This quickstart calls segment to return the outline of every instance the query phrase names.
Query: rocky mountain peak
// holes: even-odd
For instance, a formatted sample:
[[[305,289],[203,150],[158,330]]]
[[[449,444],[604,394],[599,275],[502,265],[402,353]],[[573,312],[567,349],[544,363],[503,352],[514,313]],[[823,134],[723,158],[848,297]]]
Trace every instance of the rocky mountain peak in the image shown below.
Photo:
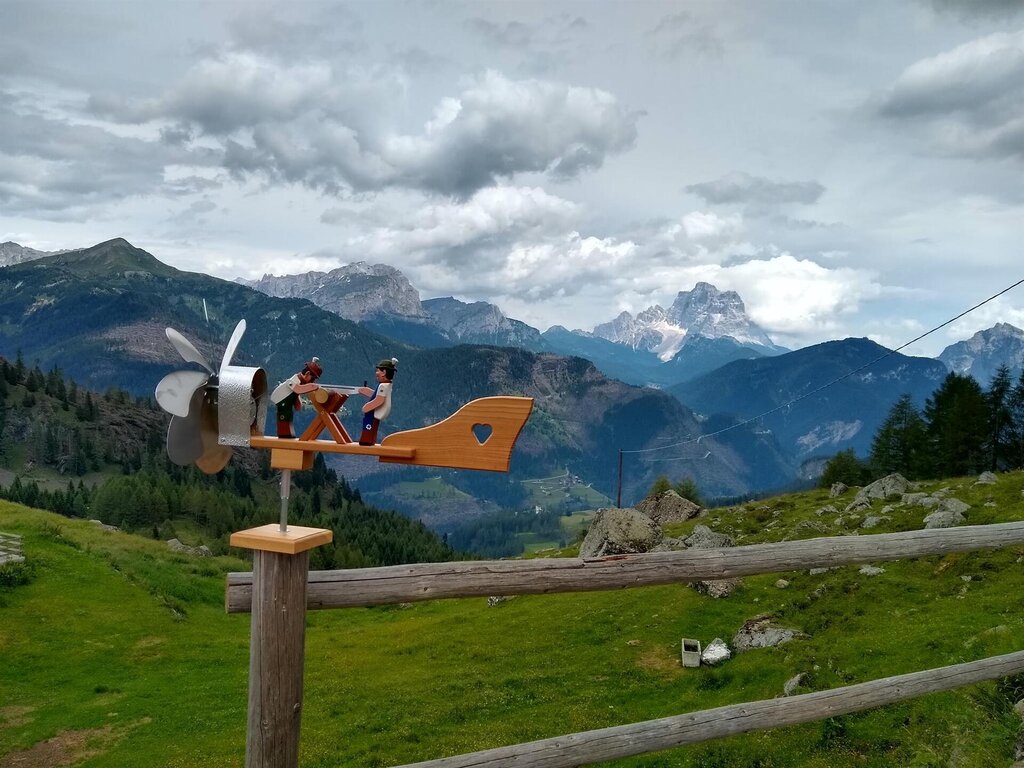
[[[710,283],[698,282],[691,291],[680,291],[667,311],[658,304],[640,312],[634,317],[628,312],[623,312],[611,322],[594,327],[593,335],[610,341],[653,352],[664,362],[675,357],[683,347],[699,339],[730,338],[740,345],[772,352],[780,351],[763,330],[753,323],[746,314],[744,302],[735,291],[720,291]]]
[[[279,276],[265,275],[258,280],[237,280],[241,283],[271,296],[286,298],[305,298],[322,308],[357,322],[384,315],[415,320],[424,320],[427,316],[420,302],[419,293],[399,270],[388,265],[355,262],[327,272],[312,271],[300,274]]]
[[[1018,375],[1024,367],[1024,330],[1005,322],[1001,322],[990,328],[979,331],[968,339],[949,345],[938,357],[950,370],[958,373],[971,375],[983,385],[987,385],[998,368],[1004,364],[1008,366],[1014,376]]]
[[[5,267],[30,261],[61,252],[46,252],[23,246],[13,241],[8,241],[0,244],[0,267]]]

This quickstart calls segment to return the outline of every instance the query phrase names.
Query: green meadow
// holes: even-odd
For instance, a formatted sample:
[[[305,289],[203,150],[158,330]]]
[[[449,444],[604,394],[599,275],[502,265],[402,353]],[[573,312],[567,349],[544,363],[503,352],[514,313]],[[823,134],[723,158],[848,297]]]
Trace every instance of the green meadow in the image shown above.
[[[825,689],[1024,649],[1024,547],[880,564],[886,572],[866,577],[855,565],[812,576],[806,571],[747,578],[732,596],[715,601],[682,584],[611,592],[519,597],[490,606],[481,598],[309,613],[301,765],[311,768],[387,766],[781,695],[786,680],[804,672],[800,693]],[[0,532],[22,535],[27,564],[0,568],[0,768],[70,765],[111,768],[242,765],[245,740],[249,616],[223,613],[224,573],[250,568],[242,557],[197,558],[169,552],[165,544],[20,506],[0,502]],[[1012,705],[1024,697],[1024,675],[817,723],[752,734],[615,762],[616,766],[723,768],[898,766],[1005,766],[1011,763],[1020,724]],[[679,537],[701,523],[732,536],[740,544],[856,532],[862,535],[923,527],[924,508],[894,505],[878,527],[862,531],[859,518],[815,512],[830,503],[841,511],[854,495],[829,500],[825,491],[810,491],[718,510],[667,531]],[[746,618],[767,613],[810,636],[776,647],[745,652],[714,668],[686,669],[679,665],[680,638],[730,640]],[[1002,474],[995,486],[975,486],[971,477],[926,484],[925,490],[943,487],[970,504],[969,525],[1024,519],[1024,473]]]

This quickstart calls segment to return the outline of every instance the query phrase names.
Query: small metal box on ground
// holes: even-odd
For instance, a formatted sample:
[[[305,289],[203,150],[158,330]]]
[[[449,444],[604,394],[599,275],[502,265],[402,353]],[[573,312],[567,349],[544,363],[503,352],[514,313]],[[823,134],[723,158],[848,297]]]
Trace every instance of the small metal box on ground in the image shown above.
[[[681,662],[683,667],[699,667],[701,662],[701,645],[699,640],[683,638],[681,642]]]

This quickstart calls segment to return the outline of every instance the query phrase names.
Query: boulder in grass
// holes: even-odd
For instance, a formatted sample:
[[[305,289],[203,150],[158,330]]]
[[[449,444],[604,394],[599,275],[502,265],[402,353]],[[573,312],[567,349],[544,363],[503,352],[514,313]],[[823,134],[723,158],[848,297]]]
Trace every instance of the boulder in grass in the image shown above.
[[[769,613],[752,618],[746,621],[734,637],[732,643],[733,648],[738,652],[759,648],[773,647],[799,637],[807,637],[807,635],[795,629],[776,626],[772,622],[772,617]]]
[[[951,512],[963,515],[967,513],[970,509],[970,505],[956,498],[950,497],[941,500],[938,506],[938,511],[943,512]]]
[[[648,552],[662,541],[662,533],[660,527],[649,517],[633,508],[601,508],[595,515],[580,548],[580,558],[597,558],[610,555]]]
[[[784,686],[783,695],[784,697],[788,697],[794,695],[799,687],[804,684],[804,682],[807,676],[806,673],[799,673],[787,681]]]
[[[690,536],[683,540],[687,548],[702,549],[715,549],[733,546],[733,540],[727,535],[718,533],[703,525],[696,525]]]
[[[866,486],[859,491],[856,497],[858,499],[879,499],[883,500],[898,499],[909,490],[909,481],[899,473],[892,473]]]
[[[965,522],[965,518],[961,513],[950,510],[937,510],[924,518],[925,528],[930,529],[946,528],[959,526]]]
[[[974,485],[992,485],[997,483],[997,477],[993,472],[987,471],[980,474]]]
[[[742,580],[738,578],[726,579],[690,582],[690,586],[700,593],[716,599],[725,598],[729,596],[742,584]]]
[[[845,484],[841,482],[835,482],[831,487],[829,494],[830,498],[835,498],[842,495],[848,491],[849,487]]]
[[[731,652],[726,643],[720,638],[716,638],[704,648],[702,653],[701,660],[702,664],[714,666],[731,658]]]
[[[704,510],[697,504],[682,497],[670,488],[657,496],[649,496],[636,505],[636,509],[645,514],[661,526],[671,523],[683,522],[699,515]]]

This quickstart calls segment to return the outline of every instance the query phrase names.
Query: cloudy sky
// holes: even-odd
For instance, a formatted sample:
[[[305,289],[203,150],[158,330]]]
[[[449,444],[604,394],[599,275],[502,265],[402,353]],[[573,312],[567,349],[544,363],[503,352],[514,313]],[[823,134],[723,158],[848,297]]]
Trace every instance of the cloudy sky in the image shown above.
[[[1024,0],[688,0],[676,2],[200,2],[0,0],[0,238],[45,250],[81,247],[121,235],[175,267],[230,278],[328,269],[359,260],[401,268],[425,298],[443,295],[491,301],[531,325],[590,328],[622,311],[664,304],[700,279],[740,293],[752,317],[781,344],[796,347],[844,336],[868,336],[895,347],[1024,276]],[[1001,320],[1024,327],[1024,286],[907,352],[934,355],[947,344]]]

